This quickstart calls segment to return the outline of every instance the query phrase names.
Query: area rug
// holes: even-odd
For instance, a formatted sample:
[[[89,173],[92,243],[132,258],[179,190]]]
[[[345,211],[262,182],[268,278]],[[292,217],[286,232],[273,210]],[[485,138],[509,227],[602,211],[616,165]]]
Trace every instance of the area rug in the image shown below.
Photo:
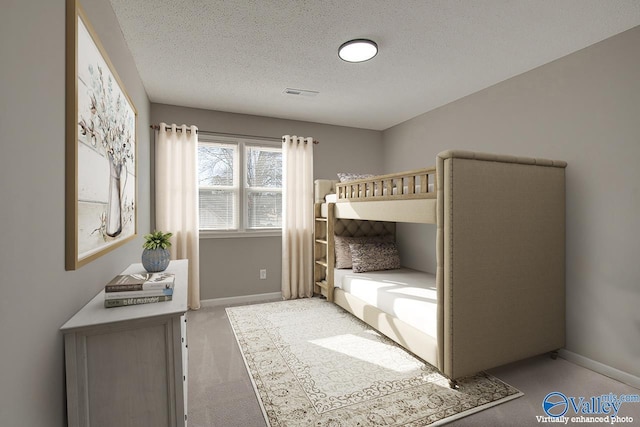
[[[411,427],[440,425],[523,395],[517,389],[485,373],[461,379],[457,391],[449,388],[447,379],[432,366],[425,363],[338,306],[317,297],[297,300],[227,308],[227,313],[268,425],[272,427],[314,426],[319,427],[376,426],[404,426]]]

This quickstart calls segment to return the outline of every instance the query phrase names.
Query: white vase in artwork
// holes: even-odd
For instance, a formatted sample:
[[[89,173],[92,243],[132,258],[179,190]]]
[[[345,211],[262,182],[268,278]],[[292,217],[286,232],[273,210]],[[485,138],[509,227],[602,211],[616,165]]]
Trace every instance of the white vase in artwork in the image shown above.
[[[117,237],[122,231],[122,222],[121,199],[122,195],[121,186],[121,177],[123,166],[121,163],[115,164],[113,160],[109,160],[110,167],[109,190],[106,223],[106,234],[111,237]]]

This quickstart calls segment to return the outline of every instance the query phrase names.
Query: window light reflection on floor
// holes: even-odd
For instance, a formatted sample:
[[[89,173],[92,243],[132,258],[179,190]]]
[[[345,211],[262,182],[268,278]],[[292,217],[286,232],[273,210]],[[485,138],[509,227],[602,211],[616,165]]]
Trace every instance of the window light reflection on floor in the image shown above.
[[[343,355],[376,365],[386,369],[401,373],[408,373],[412,371],[420,371],[422,364],[417,360],[407,354],[405,358],[398,356],[400,349],[394,345],[379,341],[374,331],[367,331],[372,337],[361,336],[350,334],[344,334],[308,341],[310,343]]]

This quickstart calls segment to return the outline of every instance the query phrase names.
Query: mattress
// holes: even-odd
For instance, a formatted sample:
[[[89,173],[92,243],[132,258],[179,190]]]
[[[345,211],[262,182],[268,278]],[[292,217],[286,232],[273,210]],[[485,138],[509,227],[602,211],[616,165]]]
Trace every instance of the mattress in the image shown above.
[[[346,202],[341,202],[333,204],[325,203],[321,203],[320,208],[320,217],[328,218],[329,209],[329,205],[334,207],[333,212],[335,218],[398,222],[436,224],[437,218],[436,214],[437,198],[428,198],[399,199],[391,201],[387,200],[378,200],[360,201],[352,203]]]
[[[437,338],[437,306],[436,275],[405,268],[401,269],[360,273],[353,273],[351,269],[334,269],[334,286],[399,319],[432,337]]]

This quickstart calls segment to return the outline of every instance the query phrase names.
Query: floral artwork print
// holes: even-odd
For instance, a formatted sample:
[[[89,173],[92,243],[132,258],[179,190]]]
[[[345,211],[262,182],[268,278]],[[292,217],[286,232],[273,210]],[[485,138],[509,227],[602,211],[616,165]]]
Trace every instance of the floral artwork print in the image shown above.
[[[126,211],[128,207],[121,190],[126,187],[128,163],[133,162],[133,142],[132,127],[127,126],[126,101],[120,91],[115,97],[113,88],[114,82],[110,74],[105,77],[104,69],[98,64],[96,68],[90,63],[88,69],[90,78],[88,90],[90,99],[90,114],[86,119],[81,112],[79,125],[81,133],[90,144],[92,148],[102,149],[110,167],[109,196],[107,210],[101,214],[101,226],[93,232],[100,231],[101,237],[116,237],[122,232],[123,222],[132,220],[130,216],[123,215],[123,210]]]
[[[97,41],[80,13],[78,17],[77,40],[77,207],[77,256],[79,261],[136,234],[136,111]]]

